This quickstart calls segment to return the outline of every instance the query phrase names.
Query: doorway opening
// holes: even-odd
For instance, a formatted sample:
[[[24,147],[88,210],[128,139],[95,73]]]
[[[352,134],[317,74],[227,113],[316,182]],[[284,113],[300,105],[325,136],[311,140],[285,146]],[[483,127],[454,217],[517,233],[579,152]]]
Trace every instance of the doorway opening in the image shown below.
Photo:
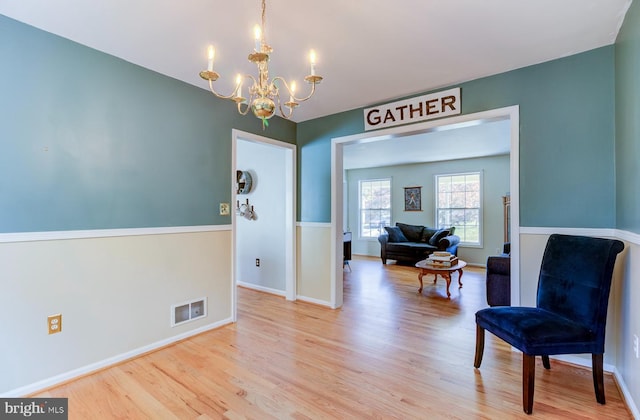
[[[344,184],[344,150],[346,146],[386,141],[400,137],[443,130],[452,130],[488,122],[508,120],[510,128],[510,158],[509,162],[511,213],[510,224],[511,246],[511,300],[515,306],[520,303],[519,270],[519,106],[513,106],[497,109],[405,126],[395,127],[374,132],[368,132],[332,139],[331,152],[331,239],[331,307],[337,308],[343,305],[343,279],[342,260],[345,199]]]
[[[238,285],[265,292],[283,296],[288,300],[295,300],[297,295],[296,286],[296,172],[296,145],[233,129],[232,134],[232,203],[232,311],[233,321],[237,321],[237,296],[236,289]],[[242,188],[238,188],[237,173],[241,174]],[[251,179],[249,187],[246,180]]]

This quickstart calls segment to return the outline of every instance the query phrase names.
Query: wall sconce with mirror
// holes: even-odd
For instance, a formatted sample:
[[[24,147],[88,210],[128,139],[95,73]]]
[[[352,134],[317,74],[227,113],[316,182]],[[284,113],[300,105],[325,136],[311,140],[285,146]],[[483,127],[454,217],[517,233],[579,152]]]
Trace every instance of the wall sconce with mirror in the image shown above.
[[[253,184],[252,175],[247,171],[236,170],[236,176],[237,194],[247,194],[251,191]]]

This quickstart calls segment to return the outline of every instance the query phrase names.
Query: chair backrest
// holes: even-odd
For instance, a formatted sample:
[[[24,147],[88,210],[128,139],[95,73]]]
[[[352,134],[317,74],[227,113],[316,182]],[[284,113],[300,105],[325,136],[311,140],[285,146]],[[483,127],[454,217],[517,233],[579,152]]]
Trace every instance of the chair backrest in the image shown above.
[[[590,328],[596,335],[596,341],[600,341],[603,348],[609,294],[616,257],[624,248],[624,244],[617,240],[578,236],[553,234],[549,237],[542,260],[537,293],[537,306],[558,314]]]

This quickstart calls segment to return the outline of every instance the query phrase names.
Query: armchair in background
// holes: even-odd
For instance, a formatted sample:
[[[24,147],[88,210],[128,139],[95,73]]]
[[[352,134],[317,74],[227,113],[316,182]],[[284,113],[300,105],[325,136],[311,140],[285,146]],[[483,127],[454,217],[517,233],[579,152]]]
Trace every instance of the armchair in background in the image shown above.
[[[500,255],[488,257],[486,265],[486,298],[489,306],[510,306],[510,285],[511,281],[510,274],[511,259],[510,254],[510,243],[503,244],[503,253]]]

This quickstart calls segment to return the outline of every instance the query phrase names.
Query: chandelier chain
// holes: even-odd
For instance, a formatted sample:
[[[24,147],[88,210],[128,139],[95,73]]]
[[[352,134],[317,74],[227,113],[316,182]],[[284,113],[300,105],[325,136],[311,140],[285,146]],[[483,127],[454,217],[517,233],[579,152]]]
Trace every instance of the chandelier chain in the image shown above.
[[[266,0],[262,0],[262,5],[261,24],[261,35],[262,39],[261,40],[263,43],[266,38],[265,35],[266,24],[265,26],[266,14]]]

